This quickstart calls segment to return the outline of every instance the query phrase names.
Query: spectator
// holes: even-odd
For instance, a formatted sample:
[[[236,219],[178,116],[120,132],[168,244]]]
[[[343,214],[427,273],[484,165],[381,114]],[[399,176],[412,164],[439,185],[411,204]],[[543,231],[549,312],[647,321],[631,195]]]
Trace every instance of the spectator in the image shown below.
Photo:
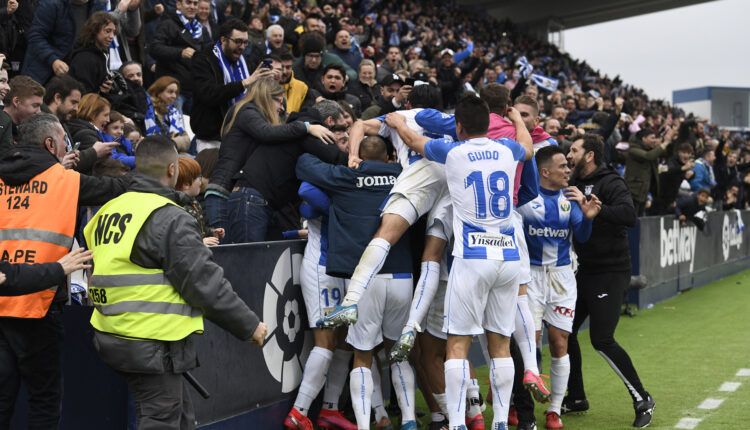
[[[210,39],[214,40],[214,35],[216,35],[218,25],[211,13],[212,1],[210,0],[199,0],[197,9],[196,18],[203,28],[203,31],[207,33]]]
[[[28,44],[21,71],[38,82],[46,83],[52,75],[59,75],[68,73],[70,66],[63,60],[69,56],[73,48],[77,32],[71,9],[72,0],[41,0],[37,6],[31,27],[26,35]]]
[[[89,8],[89,13],[99,11],[103,11],[109,13],[114,19],[118,25],[118,30],[115,34],[115,37],[107,47],[108,57],[107,65],[109,70],[118,70],[124,62],[129,61],[132,57],[128,40],[137,38],[141,30],[140,4],[142,0],[110,0],[108,1],[99,1]]]
[[[64,128],[67,123],[75,114],[78,108],[84,91],[82,86],[78,81],[67,75],[53,76],[47,84],[44,98],[43,100],[49,113],[55,114]]]
[[[191,78],[193,82],[195,104],[190,119],[190,124],[196,139],[197,152],[210,148],[217,148],[221,145],[220,136],[221,122],[231,106],[242,97],[247,88],[258,79],[272,76],[272,69],[258,68],[251,75],[242,54],[244,47],[248,44],[247,26],[237,19],[231,17],[220,26],[218,34],[219,39],[212,49],[196,53],[192,61]]]
[[[740,199],[740,188],[739,184],[734,183],[727,187],[722,200],[722,210],[726,211],[729,210],[739,209],[743,209],[741,200]]]
[[[127,88],[125,92],[118,96],[110,96],[112,107],[120,112],[129,119],[143,132],[145,131],[145,115],[148,109],[148,95],[143,85],[143,73],[141,64],[136,62],[127,62],[120,68],[120,72],[123,77]]]
[[[671,128],[663,140],[659,139],[653,129],[641,129],[629,146],[625,175],[625,180],[632,197],[637,216],[643,216],[646,208],[647,196],[650,192],[653,197],[660,194],[658,164],[659,158],[664,154],[671,143],[672,133]]]
[[[691,191],[697,191],[703,189],[710,190],[716,186],[716,182],[713,169],[713,164],[716,158],[714,150],[710,148],[704,149],[701,157],[696,161],[693,170],[695,175],[689,180]]]
[[[118,111],[110,111],[110,119],[104,130],[103,137],[103,142],[115,142],[119,145],[112,149],[112,158],[126,166],[131,170],[135,168],[135,155],[132,142],[124,135],[124,127],[125,123],[124,118]]]
[[[182,94],[176,102],[176,109],[187,114],[191,114],[193,83],[190,78],[191,60],[195,53],[207,49],[211,46],[211,40],[208,34],[203,32],[202,26],[196,19],[198,0],[176,0],[176,13],[167,12],[163,14],[149,49],[151,55],[156,61],[156,77],[171,76],[177,80],[182,89]]]
[[[184,129],[182,113],[180,113],[175,104],[180,92],[180,87],[179,82],[175,78],[168,76],[163,76],[155,81],[148,89],[148,108],[145,116],[146,136],[161,135],[172,139],[176,144],[178,151],[182,153],[187,152],[190,146],[190,139]]]
[[[450,49],[446,48],[440,52],[440,61],[437,72],[438,80],[442,92],[443,100],[443,106],[447,109],[452,108],[456,103],[457,98],[460,94],[462,90],[461,83],[461,71],[454,62],[454,52]]]
[[[67,125],[74,148],[79,151],[79,161],[75,169],[81,173],[90,174],[97,160],[108,157],[111,153],[112,149],[118,146],[118,142],[104,142],[103,132],[110,119],[110,103],[100,95],[89,93],[82,97],[77,111]]]
[[[206,195],[206,212],[211,226],[225,228],[231,236],[228,227],[226,205],[231,192],[234,188],[235,177],[249,157],[260,145],[280,143],[302,138],[308,133],[318,138],[324,138],[328,143],[333,143],[333,134],[323,126],[313,124],[309,125],[297,121],[282,125],[279,114],[282,110],[284,89],[273,80],[266,78],[255,83],[241,101],[234,105],[225,118],[222,130],[222,142],[217,163],[208,185]]]
[[[396,71],[408,68],[408,65],[404,62],[401,50],[398,46],[389,46],[384,61],[379,66],[377,72],[377,81],[381,83],[386,76],[393,75]]]
[[[372,104],[362,113],[361,118],[365,120],[371,119],[401,109],[404,105],[412,88],[411,84],[406,86],[406,82],[396,73],[390,75],[386,75],[384,79],[380,81],[380,93]]]
[[[290,229],[298,229],[298,215],[289,217],[288,213],[296,213],[295,207],[299,201],[297,193],[300,184],[295,175],[295,167],[298,157],[304,153],[311,153],[327,163],[344,164],[348,161],[348,154],[341,152],[336,145],[327,145],[313,136],[302,139],[294,138],[272,145],[260,145],[250,154],[240,173],[235,189],[229,198],[228,209],[230,227],[228,234],[231,243],[257,242],[267,240],[278,240],[282,238],[281,232]],[[313,108],[291,117],[292,124],[301,122],[319,124],[328,130],[336,126],[345,126],[341,108],[336,102],[324,100],[315,104]]]
[[[337,32],[335,37],[334,46],[331,53],[337,56],[352,69],[357,70],[362,59],[362,55],[358,48],[352,45],[352,38],[350,33],[346,30],[342,29]]]
[[[207,246],[216,246],[224,236],[224,230],[220,228],[212,228],[208,226],[201,206],[197,199],[202,193],[202,184],[201,167],[197,161],[186,157],[178,157],[179,173],[175,189],[184,193],[190,198],[190,202],[182,207],[195,218],[198,224],[203,243]]]
[[[5,149],[10,148],[13,144],[13,121],[4,111],[4,109],[0,109],[0,155],[4,152]],[[8,75],[8,65],[2,61],[5,57],[0,54],[0,106],[4,107],[3,102],[9,93],[10,89]]]
[[[296,60],[294,66],[294,76],[306,84],[310,88],[319,82],[322,71],[322,58],[325,45],[325,39],[319,33],[313,32],[308,33],[304,33],[300,38],[302,61]]]
[[[709,189],[704,188],[692,193],[681,197],[677,199],[675,210],[676,215],[682,225],[686,225],[687,221],[691,221],[702,231],[705,225],[705,220],[702,216],[703,211],[705,211],[706,205],[709,204],[711,198],[711,194]]]
[[[714,164],[715,179],[717,184],[714,190],[714,198],[718,200],[724,198],[727,190],[733,185],[741,183],[741,178],[738,166],[738,153],[727,146],[729,142],[729,134],[728,130],[723,130],[719,144],[715,151],[716,158]]]
[[[359,98],[361,108],[365,110],[373,103],[378,94],[380,88],[375,78],[375,65],[373,61],[368,59],[363,59],[359,65],[359,70],[358,79],[349,83],[349,93]]]
[[[265,40],[261,43],[257,45],[248,45],[243,54],[250,69],[253,70],[258,67],[263,59],[271,55],[278,55],[288,50],[284,44],[284,30],[282,26],[275,24],[268,27],[265,32]]]
[[[125,124],[123,131],[123,135],[132,143],[133,153],[137,148],[137,146],[143,138],[141,132],[134,126],[130,124]]]
[[[12,139],[11,143],[18,140],[18,126],[28,118],[35,114],[40,112],[41,107],[45,93],[45,88],[28,76],[20,75],[13,78],[9,81],[10,88],[6,96],[3,111],[11,120],[10,128]],[[0,154],[9,149],[7,134],[0,143],[3,145],[0,149]],[[6,135],[9,130],[5,130]]]
[[[294,59],[288,51],[279,56],[282,66],[282,73],[280,82],[285,90],[286,106],[287,113],[292,113],[300,111],[302,107],[314,103],[310,96],[311,93],[307,84],[295,78],[293,68]]]
[[[109,48],[116,35],[118,24],[113,16],[105,12],[95,12],[85,23],[78,38],[77,46],[71,55],[70,66],[70,75],[83,84],[86,93],[94,93],[109,94],[114,84],[109,63]]]
[[[18,40],[23,33],[19,31],[18,25],[15,14],[19,6],[18,0],[7,0],[6,2],[0,3],[0,53],[7,53],[9,54],[14,50]]]
[[[342,65],[330,64],[324,68],[320,81],[317,86],[317,90],[324,99],[335,101],[345,101],[351,105],[356,114],[360,114],[361,108],[359,98],[348,93],[346,85],[347,79],[347,75]],[[315,100],[319,100],[317,96]]]
[[[689,180],[694,174],[693,147],[688,143],[685,142],[678,145],[672,156],[667,160],[666,169],[660,168],[659,181],[659,191],[654,200],[654,214],[661,215],[674,213],[675,204],[681,185],[685,180]]]

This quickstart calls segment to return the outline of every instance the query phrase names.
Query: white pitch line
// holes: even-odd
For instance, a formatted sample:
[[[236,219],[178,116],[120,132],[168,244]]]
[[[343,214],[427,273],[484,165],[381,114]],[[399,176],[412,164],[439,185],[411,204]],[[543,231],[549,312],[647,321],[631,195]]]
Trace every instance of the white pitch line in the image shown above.
[[[724,399],[708,398],[707,397],[699,406],[698,404],[698,409],[709,410],[716,409],[723,403]]]
[[[750,369],[746,368],[742,368],[737,371],[736,376],[741,377],[746,377],[750,376]]]
[[[686,418],[681,418],[680,421],[676,424],[675,428],[680,429],[691,430],[698,426],[698,424],[703,420],[699,418],[690,418],[684,417]]]
[[[737,382],[725,382],[720,386],[719,391],[724,392],[734,392],[740,387],[741,383]]]

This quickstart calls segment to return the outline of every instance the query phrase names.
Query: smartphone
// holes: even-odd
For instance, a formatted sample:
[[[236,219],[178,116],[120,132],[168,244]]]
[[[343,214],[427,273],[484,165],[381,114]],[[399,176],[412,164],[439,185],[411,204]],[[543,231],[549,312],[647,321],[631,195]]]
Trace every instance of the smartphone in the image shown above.
[[[272,67],[272,62],[273,60],[269,58],[267,58],[262,60],[262,64],[261,66],[262,68],[271,69]]]
[[[574,130],[566,128],[562,128],[558,131],[558,135],[567,136],[572,134]]]
[[[72,147],[72,151],[77,151],[79,149],[81,142],[75,142]]]

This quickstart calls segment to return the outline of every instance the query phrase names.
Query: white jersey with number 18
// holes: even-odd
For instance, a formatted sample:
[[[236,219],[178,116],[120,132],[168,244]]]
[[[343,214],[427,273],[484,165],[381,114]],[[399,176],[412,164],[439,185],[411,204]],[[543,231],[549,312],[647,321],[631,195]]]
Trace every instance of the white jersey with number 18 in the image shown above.
[[[445,139],[437,139],[427,142],[425,149],[425,157],[429,160],[444,164],[447,182],[453,206],[453,223],[455,240],[453,255],[465,259],[478,259],[516,261],[520,259],[515,239],[513,225],[510,218],[513,210],[512,192],[518,162],[525,159],[525,149],[514,140],[504,138],[495,140],[483,137],[458,142]]]

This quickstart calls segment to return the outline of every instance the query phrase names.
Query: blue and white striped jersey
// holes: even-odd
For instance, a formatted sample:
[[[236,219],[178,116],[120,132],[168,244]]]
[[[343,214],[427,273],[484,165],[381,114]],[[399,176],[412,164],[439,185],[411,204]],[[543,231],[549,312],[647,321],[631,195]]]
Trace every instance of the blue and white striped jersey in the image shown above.
[[[464,259],[519,260],[519,255],[510,218],[513,207],[513,188],[518,162],[525,158],[525,150],[521,145],[510,139],[493,140],[485,137],[460,142],[444,139],[435,139],[426,143],[425,156],[429,160],[444,164],[447,182],[453,206],[453,227],[455,239],[453,255]]]
[[[587,241],[591,233],[592,221],[585,218],[578,203],[569,201],[564,195],[562,190],[552,191],[539,187],[539,196],[526,204],[516,209],[522,216],[524,223],[524,231],[530,258],[530,264],[536,266],[565,266],[571,263],[570,251],[572,240],[571,234],[575,234],[576,241],[583,242]]]
[[[385,116],[381,116],[376,119],[382,122],[379,134],[380,136],[391,140],[396,150],[399,163],[401,163],[403,169],[405,169],[415,162],[423,158],[420,154],[408,147],[403,141],[396,130],[390,128],[385,122]],[[410,129],[422,135],[432,139],[439,139],[441,138],[452,139],[452,136],[448,135],[438,134],[429,132],[435,119],[422,115],[417,118],[419,114],[426,110],[419,108],[397,111],[398,114],[404,116],[406,123]],[[439,116],[445,115],[438,112]]]

